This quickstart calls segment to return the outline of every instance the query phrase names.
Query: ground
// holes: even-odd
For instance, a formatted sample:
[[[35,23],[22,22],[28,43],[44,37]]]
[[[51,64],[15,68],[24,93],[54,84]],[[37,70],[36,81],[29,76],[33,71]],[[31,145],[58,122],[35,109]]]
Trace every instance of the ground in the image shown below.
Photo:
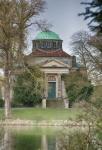
[[[39,121],[44,120],[70,120],[68,119],[73,120],[74,120],[79,116],[77,115],[81,114],[82,110],[76,109],[74,108],[70,109],[72,108],[68,109],[52,109],[46,108],[48,109],[34,108],[13,108],[12,111],[12,117],[13,119],[17,119],[20,118],[18,119],[31,120],[35,120]],[[3,109],[0,109],[0,119],[1,119],[5,118],[3,116]]]

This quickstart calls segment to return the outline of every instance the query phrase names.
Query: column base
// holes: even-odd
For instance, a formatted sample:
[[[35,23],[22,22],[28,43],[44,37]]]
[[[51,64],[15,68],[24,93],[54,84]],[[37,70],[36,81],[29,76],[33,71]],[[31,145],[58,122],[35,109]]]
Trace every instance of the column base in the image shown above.
[[[46,99],[44,99],[46,98],[42,99],[42,108],[45,109],[46,109]]]

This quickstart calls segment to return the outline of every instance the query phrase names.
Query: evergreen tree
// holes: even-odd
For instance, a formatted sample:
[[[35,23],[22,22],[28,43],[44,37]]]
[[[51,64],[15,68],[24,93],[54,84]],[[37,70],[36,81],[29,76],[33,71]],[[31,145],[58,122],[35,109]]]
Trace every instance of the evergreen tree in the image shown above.
[[[70,74],[68,75],[63,75],[63,79],[65,83],[67,96],[69,100],[69,107],[72,107],[73,103],[81,101],[87,101],[89,100],[91,95],[92,95],[93,91],[93,87],[89,81],[88,80],[85,72],[83,73],[79,72],[81,71],[77,71],[75,72],[70,72]]]
[[[13,101],[12,103],[15,107],[16,105],[20,106],[18,105],[27,106],[33,106],[40,103],[41,101],[42,94],[43,90],[43,73],[40,71],[38,67],[27,67],[25,71],[17,75],[15,80],[14,89],[13,87],[14,92],[13,97]]]
[[[86,11],[84,12],[79,14],[79,15],[83,15],[85,20],[90,19],[89,23],[88,24],[92,31],[94,31],[98,33],[98,34],[102,34],[102,0],[91,0],[91,2],[83,2],[80,4],[86,5],[86,9],[85,7]]]

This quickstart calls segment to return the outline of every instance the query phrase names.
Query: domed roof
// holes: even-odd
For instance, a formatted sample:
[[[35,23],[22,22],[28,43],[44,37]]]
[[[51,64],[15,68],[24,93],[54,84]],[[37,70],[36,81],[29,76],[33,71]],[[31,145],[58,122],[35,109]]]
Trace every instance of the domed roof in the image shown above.
[[[51,40],[61,40],[59,36],[59,35],[54,32],[50,31],[41,31],[43,32],[39,32],[35,38],[35,40],[48,40],[46,39]]]

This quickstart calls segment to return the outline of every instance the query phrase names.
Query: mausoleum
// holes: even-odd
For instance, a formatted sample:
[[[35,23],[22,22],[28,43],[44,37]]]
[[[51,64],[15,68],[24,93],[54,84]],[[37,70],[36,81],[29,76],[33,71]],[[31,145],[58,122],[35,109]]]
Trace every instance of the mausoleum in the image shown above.
[[[63,74],[68,74],[72,69],[76,68],[76,60],[75,56],[72,56],[65,52],[62,47],[63,41],[60,37],[59,35],[54,32],[50,31],[43,31],[39,33],[38,33],[34,40],[32,42],[33,44],[32,51],[27,58],[28,61],[30,66],[37,65],[39,65],[41,69],[44,73],[44,80],[45,84],[44,89],[44,99],[51,103],[52,100],[54,104],[54,101],[63,101],[66,108],[67,106],[67,99],[64,81],[62,79]]]

